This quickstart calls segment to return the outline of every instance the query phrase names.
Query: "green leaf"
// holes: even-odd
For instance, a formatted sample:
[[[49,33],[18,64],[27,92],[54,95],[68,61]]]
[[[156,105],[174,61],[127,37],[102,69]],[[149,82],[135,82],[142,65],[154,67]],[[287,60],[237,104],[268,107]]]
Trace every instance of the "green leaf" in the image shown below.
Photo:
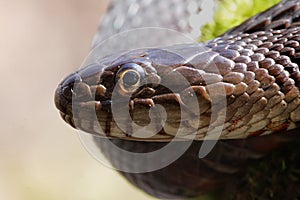
[[[278,3],[281,0],[263,0],[265,1],[257,0],[224,0],[219,3],[217,10],[216,9],[214,16],[214,23],[208,23],[202,27],[201,31],[202,33],[199,40],[203,42],[214,38],[222,34],[231,28],[236,26],[242,23],[242,22],[260,12],[261,12]]]

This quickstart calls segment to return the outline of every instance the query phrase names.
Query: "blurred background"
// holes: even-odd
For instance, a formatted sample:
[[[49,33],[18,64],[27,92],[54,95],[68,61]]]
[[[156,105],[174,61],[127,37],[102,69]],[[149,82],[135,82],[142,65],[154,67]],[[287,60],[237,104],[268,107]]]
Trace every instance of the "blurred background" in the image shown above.
[[[76,131],[64,123],[54,105],[53,96],[57,85],[65,76],[78,69],[88,52],[100,18],[108,7],[108,0],[14,0],[8,1],[0,0],[0,56],[1,64],[0,71],[1,111],[0,116],[1,120],[0,157],[0,199],[19,200],[34,200],[38,199],[49,200],[88,200],[132,199],[147,200],[152,198],[134,188],[115,172],[103,166],[91,157],[81,144]]]

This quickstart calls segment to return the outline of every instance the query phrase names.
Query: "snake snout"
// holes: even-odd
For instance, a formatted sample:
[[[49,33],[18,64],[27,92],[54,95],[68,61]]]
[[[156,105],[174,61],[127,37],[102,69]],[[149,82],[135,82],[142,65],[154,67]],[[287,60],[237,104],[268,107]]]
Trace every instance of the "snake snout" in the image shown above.
[[[65,78],[59,85],[56,90],[54,99],[55,105],[62,113],[67,114],[72,114],[68,112],[68,108],[71,108],[72,106],[72,98],[74,93],[73,90],[74,85],[76,82],[81,80],[79,76],[75,73],[73,73]]]

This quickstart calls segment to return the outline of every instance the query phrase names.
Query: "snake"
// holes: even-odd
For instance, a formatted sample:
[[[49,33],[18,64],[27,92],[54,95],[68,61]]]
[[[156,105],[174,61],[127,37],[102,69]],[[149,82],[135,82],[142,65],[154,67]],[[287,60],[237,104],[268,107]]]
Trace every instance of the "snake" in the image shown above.
[[[189,145],[182,156],[169,165],[157,170],[141,173],[119,172],[130,182],[149,194],[158,198],[185,198],[196,197],[218,188],[228,187],[232,176],[241,172],[250,162],[261,159],[269,153],[298,138],[300,130],[300,73],[299,69],[300,57],[300,1],[292,0],[285,0],[267,10],[254,16],[216,38],[204,43],[183,44],[157,48],[148,48],[125,51],[103,57],[98,62],[89,64],[66,77],[58,86],[55,93],[55,104],[65,122],[75,128],[91,134],[97,146],[113,165],[120,168],[125,166],[137,168],[151,165],[151,160],[141,163],[125,154],[110,148],[110,142],[127,151],[138,153],[149,153],[160,149],[172,142],[179,149],[186,144]],[[205,158],[199,158],[199,149],[207,139],[217,143]],[[117,116],[113,115],[114,108],[118,110]],[[137,132],[137,127],[143,129]],[[166,159],[163,154],[161,160]]]

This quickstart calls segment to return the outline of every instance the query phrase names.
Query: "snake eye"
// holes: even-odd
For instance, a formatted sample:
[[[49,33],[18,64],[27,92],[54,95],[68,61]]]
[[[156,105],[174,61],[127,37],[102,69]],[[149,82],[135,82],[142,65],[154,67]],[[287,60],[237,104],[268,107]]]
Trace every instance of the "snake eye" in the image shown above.
[[[129,64],[124,64],[119,70],[116,77],[119,82],[119,86],[121,90],[120,92],[124,94],[132,93],[133,92],[140,86],[144,79],[145,75],[145,73],[143,69],[140,65],[133,63],[127,63]]]

